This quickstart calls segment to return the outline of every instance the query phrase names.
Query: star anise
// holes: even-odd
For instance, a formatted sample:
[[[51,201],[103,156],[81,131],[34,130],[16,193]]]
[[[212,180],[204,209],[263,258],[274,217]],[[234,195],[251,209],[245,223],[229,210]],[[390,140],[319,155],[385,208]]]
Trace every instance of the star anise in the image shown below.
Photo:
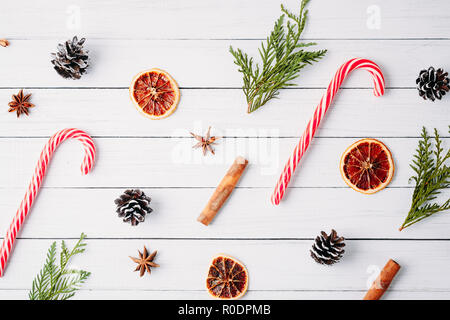
[[[133,271],[140,271],[140,277],[142,277],[145,273],[146,270],[150,275],[151,271],[151,267],[159,267],[159,265],[153,262],[154,259],[158,251],[154,251],[150,256],[147,249],[144,245],[144,248],[143,253],[139,251],[139,258],[130,257],[134,262],[138,264],[137,268]]]
[[[13,101],[9,102],[9,108],[10,106],[9,112],[16,112],[18,117],[22,114],[30,115],[29,114],[29,110],[27,109],[34,107],[34,104],[33,104],[29,102],[31,95],[32,94],[23,95],[23,90],[19,90],[21,91],[16,95],[12,95],[12,97]]]
[[[209,127],[205,137],[200,136],[195,134],[191,132],[189,133],[198,141],[199,141],[195,146],[194,144],[193,148],[197,148],[201,147],[203,150],[203,155],[206,155],[207,151],[210,151],[213,155],[215,154],[214,149],[210,146],[215,143],[215,141],[219,139],[219,138],[214,136],[210,137],[210,131],[211,127]]]
[[[5,47],[7,47],[9,45],[9,41],[5,39],[0,39],[0,46]]]

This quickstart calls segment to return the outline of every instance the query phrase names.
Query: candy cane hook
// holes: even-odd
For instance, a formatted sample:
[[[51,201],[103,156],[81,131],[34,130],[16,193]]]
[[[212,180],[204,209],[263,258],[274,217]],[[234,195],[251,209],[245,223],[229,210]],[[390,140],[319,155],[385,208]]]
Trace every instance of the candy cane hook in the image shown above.
[[[11,224],[3,241],[2,247],[0,249],[0,277],[3,276],[5,268],[7,262],[18,232],[19,232],[37,194],[44,178],[47,167],[52,156],[57,147],[64,141],[68,139],[76,139],[80,141],[84,148],[84,158],[81,167],[82,174],[88,174],[92,169],[95,159],[95,146],[91,137],[83,131],[71,128],[62,130],[53,135],[49,140],[42,151],[33,176],[28,188],[17,212]]]
[[[326,92],[322,97],[312,117],[308,123],[304,132],[295,148],[293,153],[286,164],[272,195],[271,200],[274,205],[278,205],[283,197],[286,189],[295,170],[300,160],[307,149],[319,125],[338,90],[344,80],[351,71],[358,69],[362,69],[366,70],[372,75],[374,86],[374,95],[378,97],[384,94],[385,84],[383,75],[379,66],[370,60],[359,58],[354,58],[343,64],[338,70],[329,85]]]

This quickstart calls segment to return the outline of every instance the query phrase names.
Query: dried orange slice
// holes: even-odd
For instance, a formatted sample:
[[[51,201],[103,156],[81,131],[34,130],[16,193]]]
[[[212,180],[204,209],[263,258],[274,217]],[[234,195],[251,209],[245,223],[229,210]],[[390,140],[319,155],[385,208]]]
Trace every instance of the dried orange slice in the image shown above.
[[[346,149],[341,158],[340,165],[340,169],[343,179],[349,186],[355,190],[365,194],[372,194],[385,188],[390,182],[394,173],[394,164],[390,150],[381,142],[375,139],[366,138],[356,142]]]
[[[246,293],[248,286],[248,273],[246,267],[239,261],[231,257],[224,255],[219,255],[214,257],[211,263],[208,274],[206,285],[209,294],[215,298],[222,299],[238,299]]]
[[[135,76],[129,88],[130,93],[130,97],[137,109],[143,114],[151,119],[161,119],[167,117],[173,113],[177,107],[180,98],[180,94],[178,86],[174,79],[166,72],[157,68],[153,68],[142,72]]]

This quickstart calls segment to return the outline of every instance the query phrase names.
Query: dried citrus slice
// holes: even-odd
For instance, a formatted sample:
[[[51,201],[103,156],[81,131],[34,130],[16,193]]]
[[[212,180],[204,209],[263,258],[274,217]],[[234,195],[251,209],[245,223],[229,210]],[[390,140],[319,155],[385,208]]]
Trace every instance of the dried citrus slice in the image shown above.
[[[180,98],[180,94],[178,86],[174,79],[166,72],[159,69],[154,68],[142,72],[135,76],[129,88],[131,99],[138,110],[143,114],[151,119],[161,119],[167,117],[173,113],[177,107]]]
[[[387,147],[381,142],[375,139],[361,139],[348,147],[341,158],[340,165],[340,169],[343,179],[349,186],[355,190],[365,194],[372,194],[385,188],[390,182],[394,173],[394,164],[391,153]]]
[[[248,286],[248,273],[246,267],[239,261],[231,257],[224,255],[219,255],[214,257],[211,263],[208,274],[206,285],[209,294],[215,298],[222,299],[237,299],[241,297],[246,293]]]

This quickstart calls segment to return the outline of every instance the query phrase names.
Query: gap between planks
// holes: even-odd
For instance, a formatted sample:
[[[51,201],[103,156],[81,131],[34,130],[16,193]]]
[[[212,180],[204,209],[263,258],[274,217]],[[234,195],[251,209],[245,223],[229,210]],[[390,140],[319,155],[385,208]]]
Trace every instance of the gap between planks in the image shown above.
[[[192,139],[192,136],[151,136],[133,135],[127,136],[95,135],[91,135],[92,138],[97,139]],[[372,136],[368,135],[362,136],[318,136],[313,139],[360,139],[364,138],[393,139],[397,138],[400,139],[420,139],[422,136],[380,136],[376,135]],[[221,136],[220,139],[289,139],[300,138],[300,136]],[[49,139],[51,136],[42,135],[44,136],[0,136],[0,139]],[[450,135],[439,135],[441,139],[446,138],[444,139],[450,138]]]
[[[147,37],[113,37],[109,38],[103,37],[89,36],[89,39],[100,41],[109,41],[130,40],[137,41],[135,40],[146,41],[266,41],[266,38],[251,37],[243,38],[228,38],[224,37],[220,38],[197,38],[191,37],[187,38],[169,38]],[[450,37],[410,37],[412,38],[404,37],[377,37],[371,38],[357,37],[353,38],[349,37],[334,38],[322,37],[302,37],[301,40],[310,42],[321,41],[425,41],[429,40],[434,41],[446,41],[450,40]],[[56,36],[47,37],[43,36],[38,36],[34,37],[8,37],[8,40],[23,41],[50,40],[60,39],[62,37]]]
[[[74,87],[54,87],[48,86],[44,87],[34,86],[19,86],[21,87],[13,86],[9,87],[4,85],[0,90],[25,89],[48,90],[129,90],[129,87],[117,86],[96,86]],[[231,86],[227,87],[179,87],[180,90],[242,90],[242,87],[236,87]],[[311,87],[306,86],[302,87],[291,87],[279,89],[280,93],[284,90],[326,90],[328,87]],[[385,89],[394,90],[416,90],[416,87],[405,86],[401,87],[392,87],[386,86]],[[370,87],[362,87],[342,87],[338,90],[374,90]]]
[[[173,237],[86,237],[85,240],[116,240],[118,241],[123,240],[127,241],[140,240],[158,240],[177,241],[181,240],[200,241],[300,241],[313,241],[315,238],[277,238],[273,237],[259,238],[258,237],[252,238],[226,237],[222,238],[212,237]],[[450,238],[345,238],[346,241],[428,241],[450,241]],[[80,237],[18,237],[15,239],[22,240],[78,240]]]

